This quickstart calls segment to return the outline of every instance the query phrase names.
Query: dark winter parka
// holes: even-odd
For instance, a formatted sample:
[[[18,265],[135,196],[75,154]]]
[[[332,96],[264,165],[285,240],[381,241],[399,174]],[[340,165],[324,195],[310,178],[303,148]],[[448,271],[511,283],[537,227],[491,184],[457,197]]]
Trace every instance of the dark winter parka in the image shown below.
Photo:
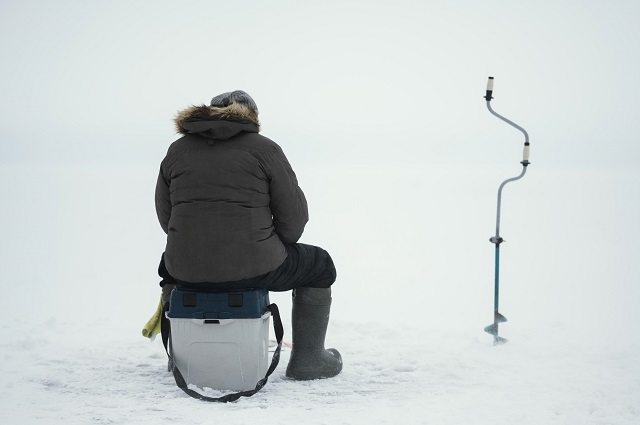
[[[298,184],[296,176],[282,150],[275,142],[258,134],[259,124],[256,112],[241,104],[234,103],[225,107],[193,106],[179,113],[175,119],[177,131],[184,135],[170,146],[161,166],[156,188],[156,210],[161,225],[167,236],[165,259],[167,269],[172,276],[183,282],[228,282],[259,276],[275,269],[283,262],[287,255],[283,243],[296,243],[301,236],[308,218],[307,202]]]

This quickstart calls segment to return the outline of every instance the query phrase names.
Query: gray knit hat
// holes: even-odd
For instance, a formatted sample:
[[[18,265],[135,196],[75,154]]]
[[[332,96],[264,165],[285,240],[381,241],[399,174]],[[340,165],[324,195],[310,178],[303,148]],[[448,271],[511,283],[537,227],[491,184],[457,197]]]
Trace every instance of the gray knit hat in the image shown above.
[[[228,92],[215,96],[211,101],[211,106],[218,107],[225,107],[231,104],[235,103],[244,105],[253,110],[258,115],[258,109],[256,104],[254,100],[245,92],[241,90],[237,90],[232,92]]]

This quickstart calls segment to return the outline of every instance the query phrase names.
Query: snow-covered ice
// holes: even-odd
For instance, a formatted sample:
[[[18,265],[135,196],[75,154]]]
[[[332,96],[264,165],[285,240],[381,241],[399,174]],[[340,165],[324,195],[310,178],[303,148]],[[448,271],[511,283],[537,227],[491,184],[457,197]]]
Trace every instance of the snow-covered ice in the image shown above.
[[[452,424],[468,423],[505,424],[635,424],[640,414],[638,403],[640,384],[638,373],[639,350],[578,342],[566,337],[567,328],[560,326],[542,331],[523,330],[524,341],[514,341],[497,349],[490,346],[488,338],[476,329],[465,332],[435,331],[427,327],[385,323],[364,323],[336,320],[332,323],[330,341],[342,350],[345,360],[345,371],[335,379],[310,382],[296,382],[283,379],[287,354],[266,387],[256,395],[227,405],[210,404],[191,399],[178,389],[166,367],[166,359],[160,341],[150,345],[134,332],[118,334],[108,331],[108,321],[100,323],[46,322],[28,324],[19,320],[9,321],[10,332],[3,332],[1,410],[4,423],[62,423],[67,424],[110,423],[137,424],[206,423],[212,420],[238,424],[256,421],[275,424],[291,420],[314,424],[419,423]],[[97,331],[102,337],[79,337],[90,330]]]

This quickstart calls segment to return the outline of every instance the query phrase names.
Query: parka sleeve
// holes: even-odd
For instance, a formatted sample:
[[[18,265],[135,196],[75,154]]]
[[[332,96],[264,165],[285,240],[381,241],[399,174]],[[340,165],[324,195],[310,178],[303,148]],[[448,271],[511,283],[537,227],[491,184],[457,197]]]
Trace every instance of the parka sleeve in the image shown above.
[[[276,150],[267,155],[267,172],[270,179],[270,207],[273,217],[273,223],[275,231],[284,243],[296,243],[300,238],[309,219],[307,202],[304,194],[298,184],[297,178],[281,148],[277,146]]]
[[[169,183],[163,173],[163,166],[161,165],[157,181],[155,195],[155,203],[157,215],[161,226],[165,233],[168,233],[168,226],[171,213],[171,205],[169,187]]]

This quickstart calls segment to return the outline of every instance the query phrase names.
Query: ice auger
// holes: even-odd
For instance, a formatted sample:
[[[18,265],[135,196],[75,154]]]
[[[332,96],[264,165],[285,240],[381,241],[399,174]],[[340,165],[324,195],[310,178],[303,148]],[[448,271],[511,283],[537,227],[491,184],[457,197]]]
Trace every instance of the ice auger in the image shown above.
[[[503,181],[499,187],[497,198],[497,208],[496,231],[495,236],[490,238],[490,242],[495,244],[495,272],[494,301],[494,320],[492,324],[484,328],[486,332],[494,336],[494,345],[507,343],[507,339],[498,336],[499,324],[507,321],[506,317],[499,312],[499,272],[500,244],[505,241],[500,235],[500,221],[502,190],[507,183],[521,179],[525,174],[530,163],[529,158],[530,145],[528,133],[523,128],[506,118],[500,115],[493,110],[490,103],[492,98],[493,88],[493,77],[488,78],[485,98],[487,107],[490,113],[519,130],[524,134],[525,138],[523,154],[523,160],[520,162],[523,167],[521,173],[517,176]]]

